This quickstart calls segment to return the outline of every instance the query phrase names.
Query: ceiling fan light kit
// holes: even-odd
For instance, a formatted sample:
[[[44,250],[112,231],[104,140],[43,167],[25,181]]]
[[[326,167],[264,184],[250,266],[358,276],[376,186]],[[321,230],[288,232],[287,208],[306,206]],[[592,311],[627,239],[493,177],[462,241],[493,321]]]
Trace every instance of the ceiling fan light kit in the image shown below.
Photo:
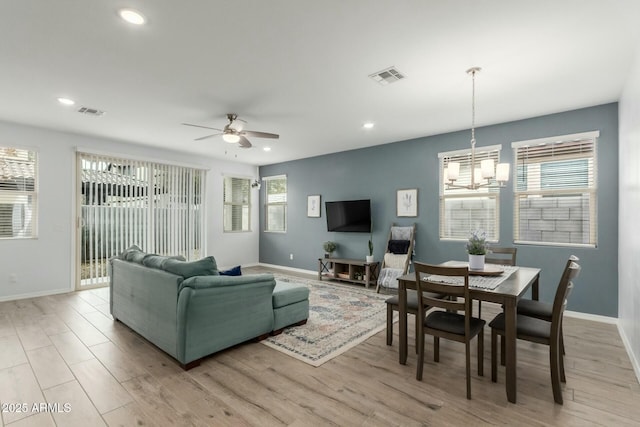
[[[240,140],[240,136],[230,133],[226,133],[222,135],[223,140],[228,143],[238,143]]]
[[[504,187],[509,179],[510,164],[506,163],[499,163],[495,168],[493,159],[485,159],[480,162],[480,168],[476,164],[475,147],[476,143],[475,134],[475,75],[482,70],[480,67],[472,67],[466,71],[472,76],[472,115],[471,138],[471,179],[469,185],[464,185],[456,184],[455,181],[459,178],[460,166],[460,162],[448,162],[447,166],[444,170],[444,177],[448,189],[462,188],[463,189],[476,190],[483,187]],[[490,182],[495,177],[495,183]]]

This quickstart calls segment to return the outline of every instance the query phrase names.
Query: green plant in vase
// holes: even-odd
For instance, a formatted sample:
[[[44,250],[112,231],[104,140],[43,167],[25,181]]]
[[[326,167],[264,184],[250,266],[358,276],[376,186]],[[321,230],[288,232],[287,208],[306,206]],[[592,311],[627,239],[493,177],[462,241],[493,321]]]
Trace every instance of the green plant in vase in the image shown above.
[[[470,236],[466,244],[466,248],[469,255],[469,270],[484,270],[485,256],[488,250],[488,244],[486,240],[486,232],[477,230],[470,233]]]
[[[323,243],[323,248],[325,252],[325,258],[330,258],[332,254],[337,248],[337,243],[336,243],[332,241],[327,241]]]
[[[373,227],[371,224],[370,239],[368,240],[368,244],[369,254],[366,258],[366,261],[369,262],[373,262],[373,253],[374,247],[372,239],[372,231]]]

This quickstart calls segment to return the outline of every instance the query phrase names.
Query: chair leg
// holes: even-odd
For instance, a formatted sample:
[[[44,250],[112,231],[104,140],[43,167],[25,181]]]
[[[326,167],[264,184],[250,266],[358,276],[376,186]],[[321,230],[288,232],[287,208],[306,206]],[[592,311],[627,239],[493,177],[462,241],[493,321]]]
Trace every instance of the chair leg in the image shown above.
[[[506,336],[502,335],[500,337],[500,344],[501,348],[500,361],[502,366],[505,366],[506,364],[506,348],[505,337]]]
[[[492,327],[491,334],[491,378],[492,382],[497,382],[497,332]]]
[[[393,337],[393,308],[391,304],[387,304],[387,324],[386,339],[386,343],[388,346],[392,345]]]
[[[419,316],[416,312],[415,317],[415,330],[418,331],[420,318],[419,320]],[[416,355],[418,352],[418,335],[416,331],[415,341],[416,343]]]
[[[481,305],[482,301],[478,300],[478,315],[477,317],[481,319],[482,318],[481,315]]]
[[[434,362],[439,362],[439,337],[435,336],[434,337]]]
[[[560,343],[560,376],[561,382],[566,383],[566,379],[564,365],[564,360],[565,352],[563,336],[562,324],[560,327],[560,333],[559,337]]]
[[[416,379],[420,381],[422,380],[423,371],[424,357],[424,338],[425,340],[424,333],[422,327],[421,327],[416,331],[418,344],[418,357],[416,375]]]
[[[559,348],[559,343],[550,343],[550,357],[551,379],[554,398],[554,401],[559,404],[563,404],[563,400],[560,382],[559,366],[560,362],[559,363],[560,356],[558,346]]]
[[[479,332],[477,339],[478,341],[478,374],[479,376],[483,376],[484,353],[484,329]]]
[[[468,340],[465,344],[465,349],[466,371],[466,381],[467,399],[471,399],[471,393],[470,362],[470,343]]]

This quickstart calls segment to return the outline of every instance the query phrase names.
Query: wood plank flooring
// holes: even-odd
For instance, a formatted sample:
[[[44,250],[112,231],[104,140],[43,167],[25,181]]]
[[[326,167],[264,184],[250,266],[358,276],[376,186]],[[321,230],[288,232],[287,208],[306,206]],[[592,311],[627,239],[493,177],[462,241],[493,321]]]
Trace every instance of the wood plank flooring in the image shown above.
[[[490,330],[485,330],[485,377],[478,377],[472,362],[472,401],[465,398],[463,345],[441,340],[441,361],[433,363],[431,339],[427,343],[423,382],[415,379],[416,362],[413,320],[409,319],[409,356],[407,366],[398,364],[398,324],[394,326],[394,346],[385,345],[385,330],[316,369],[259,343],[245,343],[207,358],[200,366],[185,373],[175,361],[108,315],[108,288],[0,303],[0,400],[3,405],[0,421],[1,426],[299,426],[337,425],[341,426],[500,425],[563,426],[638,425],[640,418],[640,388],[615,325],[565,317],[566,372],[567,382],[563,387],[564,406],[554,404],[551,389],[547,347],[518,341],[518,404],[507,403],[504,386],[504,368],[500,367],[498,384],[490,381]],[[499,307],[485,302],[482,315],[489,321],[498,311]],[[251,268],[244,273],[263,272],[265,268]]]

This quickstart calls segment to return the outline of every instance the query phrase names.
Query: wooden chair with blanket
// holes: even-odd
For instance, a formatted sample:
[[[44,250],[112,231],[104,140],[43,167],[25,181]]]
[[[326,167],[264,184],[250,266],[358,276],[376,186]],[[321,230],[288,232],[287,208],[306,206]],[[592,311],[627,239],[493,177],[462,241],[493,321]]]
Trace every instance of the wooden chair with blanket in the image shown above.
[[[397,292],[397,278],[408,273],[415,242],[415,235],[416,225],[403,227],[392,224],[388,237],[385,254],[379,273],[376,291],[378,292],[382,289],[388,292]],[[394,295],[386,300],[387,308],[387,345],[391,345],[393,338],[393,310],[398,311],[398,296]],[[407,312],[416,315],[417,322],[417,296],[416,292],[411,290],[407,292]]]

